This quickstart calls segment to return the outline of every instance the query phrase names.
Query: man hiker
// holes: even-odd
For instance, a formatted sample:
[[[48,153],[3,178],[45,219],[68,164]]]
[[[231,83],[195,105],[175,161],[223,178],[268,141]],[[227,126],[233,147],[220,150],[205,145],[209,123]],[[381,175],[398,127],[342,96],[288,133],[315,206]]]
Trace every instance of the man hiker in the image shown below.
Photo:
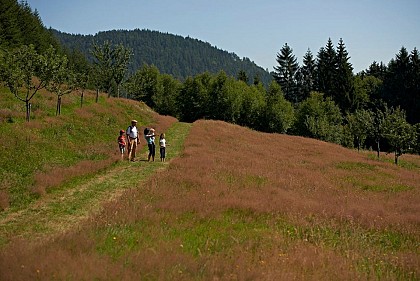
[[[140,143],[140,139],[138,136],[137,120],[131,120],[131,125],[127,128],[126,132],[128,143],[128,160],[135,162],[136,152],[137,147]]]

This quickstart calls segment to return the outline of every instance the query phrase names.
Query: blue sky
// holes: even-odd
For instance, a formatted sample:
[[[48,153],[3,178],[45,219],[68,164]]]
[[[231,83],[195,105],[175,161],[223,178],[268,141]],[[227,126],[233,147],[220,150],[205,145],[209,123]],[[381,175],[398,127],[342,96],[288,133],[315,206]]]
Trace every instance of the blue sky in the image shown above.
[[[374,61],[388,63],[403,46],[410,52],[415,48],[420,49],[420,0],[414,0],[276,0],[177,0],[26,0],[32,9],[38,10],[44,25],[64,32],[76,34],[94,34],[98,32],[116,29],[147,29],[195,38],[207,42],[220,49],[235,53],[240,57],[247,57],[258,65],[270,71],[277,65],[276,56],[285,43],[291,47],[300,65],[304,55],[309,48],[315,57],[320,48],[326,45],[329,37],[336,47],[339,39],[343,38],[355,73],[365,69]]]

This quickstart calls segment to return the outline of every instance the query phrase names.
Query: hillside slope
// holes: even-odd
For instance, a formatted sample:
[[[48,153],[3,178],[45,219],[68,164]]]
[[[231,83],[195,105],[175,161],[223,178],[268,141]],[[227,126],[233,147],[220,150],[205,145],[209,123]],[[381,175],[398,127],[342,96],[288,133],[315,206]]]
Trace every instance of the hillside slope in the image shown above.
[[[129,66],[130,72],[133,73],[144,64],[155,65],[161,73],[170,74],[177,78],[184,79],[190,76],[194,76],[205,72],[216,73],[222,70],[234,77],[238,76],[239,71],[244,71],[248,77],[251,84],[256,76],[267,86],[273,78],[270,73],[257,65],[248,58],[240,58],[235,54],[220,49],[200,40],[156,31],[135,29],[136,30],[115,30],[100,32],[94,35],[79,35],[64,33],[59,31],[53,30],[53,32],[61,44],[71,50],[75,49],[80,51],[92,60],[90,52],[93,41],[101,45],[105,40],[116,44],[122,44],[133,51],[133,57]],[[275,58],[275,54],[273,54],[273,61]]]
[[[336,145],[300,137],[261,133],[223,122],[202,120],[194,123],[185,141],[182,154],[170,162],[165,169],[152,175],[146,180],[137,177],[139,183],[124,192],[121,197],[105,205],[102,213],[89,217],[86,222],[54,240],[33,244],[30,239],[12,244],[0,254],[0,269],[2,280],[23,279],[114,279],[137,280],[141,279],[164,280],[296,280],[416,280],[420,273],[420,205],[420,157],[405,155],[403,167],[393,165],[392,160],[384,154],[379,162],[368,152],[359,153]],[[173,136],[184,134],[182,130],[175,130]]]
[[[141,130],[145,126],[154,126],[159,132],[167,129],[177,120],[172,117],[159,116],[143,103],[124,99],[108,98],[102,93],[97,104],[95,100],[95,93],[90,91],[85,93],[83,107],[80,101],[80,93],[75,92],[62,98],[62,113],[58,116],[54,115],[57,97],[53,94],[43,90],[31,99],[32,109],[31,122],[25,122],[25,105],[14,97],[7,89],[0,87],[0,146],[0,210],[4,209],[19,210],[26,207],[37,199],[59,187],[78,178],[88,176],[115,164],[118,159],[118,150],[117,139],[120,129],[126,129],[131,119],[138,119]]]

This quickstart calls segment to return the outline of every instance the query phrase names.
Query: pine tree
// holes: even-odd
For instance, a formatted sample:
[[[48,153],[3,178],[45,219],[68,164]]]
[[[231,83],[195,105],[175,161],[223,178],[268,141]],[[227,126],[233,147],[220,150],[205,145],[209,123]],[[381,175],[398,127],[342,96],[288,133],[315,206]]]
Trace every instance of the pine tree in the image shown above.
[[[18,23],[18,19],[17,15],[18,13],[19,7],[16,0],[2,0],[0,3],[0,47],[9,48],[21,45],[23,40]]]
[[[420,123],[420,58],[418,50],[414,48],[410,55],[410,84],[409,106],[407,109],[407,119],[411,124]]]
[[[298,103],[298,98],[296,95],[296,89],[297,85],[296,80],[296,74],[298,70],[299,66],[296,58],[293,54],[292,48],[285,43],[285,44],[277,55],[277,60],[278,66],[274,67],[275,71],[273,77],[277,83],[279,83],[285,95],[285,98],[293,103]]]
[[[389,62],[388,66],[388,70],[385,76],[384,83],[384,94],[383,92],[384,99],[388,104],[394,107],[401,106],[404,110],[410,107],[409,91],[410,85],[410,59],[409,54],[406,48],[402,47],[396,57]]]
[[[315,86],[315,74],[316,62],[311,51],[308,49],[303,58],[303,64],[301,68],[301,70],[302,80],[300,89],[301,93],[300,97],[300,101],[304,100],[308,97],[309,97],[311,91],[313,91]]]
[[[240,70],[237,77],[238,80],[243,81],[248,84],[249,80],[247,74],[246,76],[246,72],[244,70]]]
[[[337,55],[331,39],[329,37],[326,47],[322,47],[319,51],[317,55],[317,62],[315,83],[317,91],[323,93],[328,97],[334,97],[334,91],[335,81],[337,73]]]
[[[373,76],[382,80],[383,82],[385,74],[387,70],[387,69],[386,65],[382,62],[380,64],[375,61],[369,66],[369,67],[366,71],[366,75],[368,75]]]
[[[352,65],[349,62],[349,58],[348,53],[345,47],[344,41],[340,38],[337,49],[337,69],[335,82],[334,87],[333,97],[336,102],[343,112],[349,111],[351,112],[358,108],[359,102],[356,98],[355,95],[353,69]]]

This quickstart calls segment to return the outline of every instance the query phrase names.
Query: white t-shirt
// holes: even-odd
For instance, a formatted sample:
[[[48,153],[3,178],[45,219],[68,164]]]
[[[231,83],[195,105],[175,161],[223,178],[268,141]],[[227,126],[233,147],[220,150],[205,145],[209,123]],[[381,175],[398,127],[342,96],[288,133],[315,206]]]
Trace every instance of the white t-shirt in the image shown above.
[[[166,147],[166,140],[164,139],[160,139],[159,141],[160,147]]]
[[[129,126],[127,129],[127,134],[129,137],[134,139],[138,137],[138,131],[136,126]]]

